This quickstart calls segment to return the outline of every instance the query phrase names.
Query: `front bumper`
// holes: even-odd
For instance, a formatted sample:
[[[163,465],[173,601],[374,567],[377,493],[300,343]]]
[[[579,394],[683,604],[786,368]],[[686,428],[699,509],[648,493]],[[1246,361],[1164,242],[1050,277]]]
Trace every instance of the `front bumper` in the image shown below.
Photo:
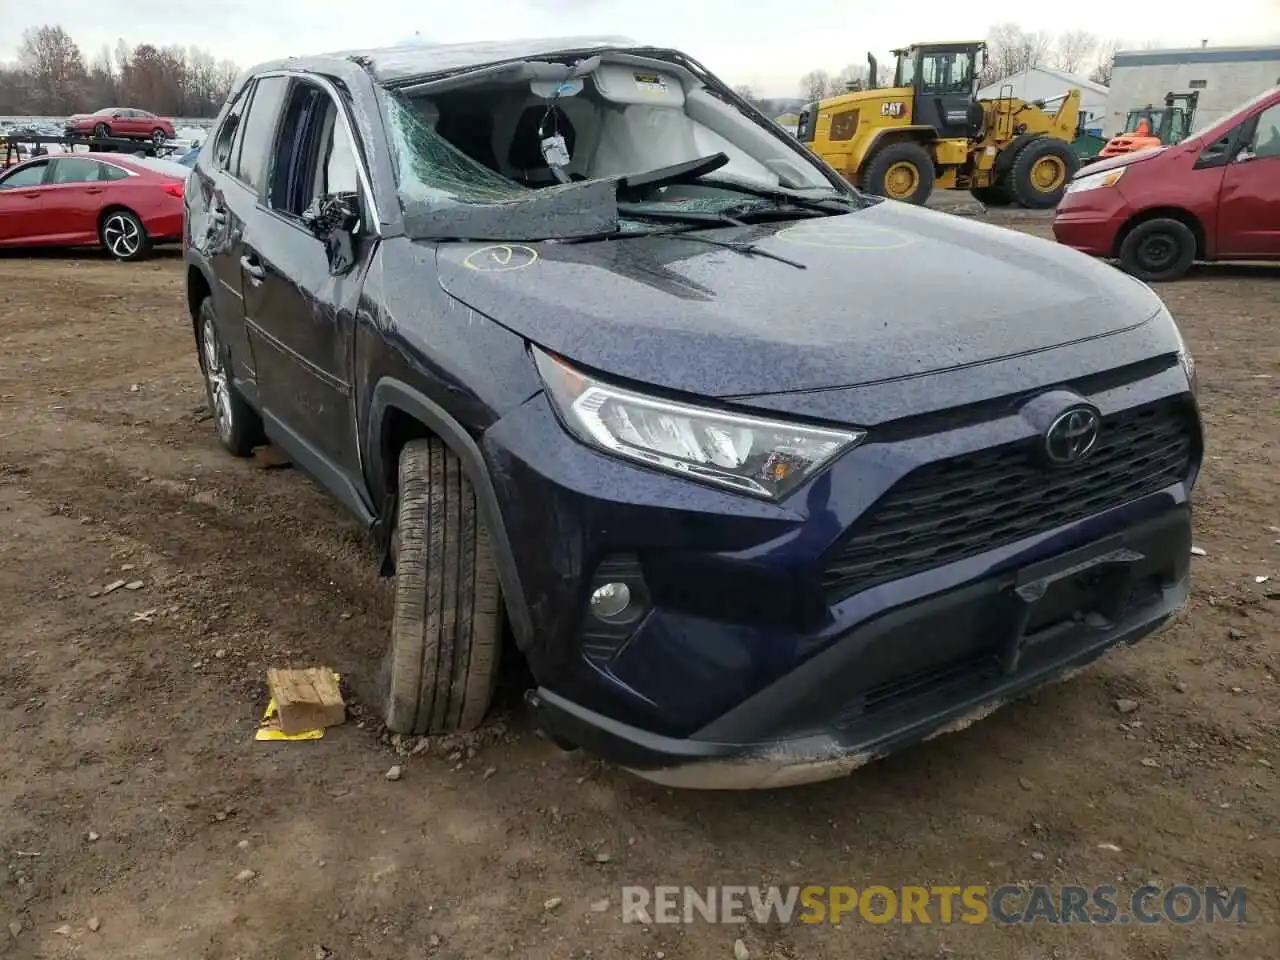
[[[673,787],[708,789],[761,789],[834,779],[913,742],[966,728],[1006,702],[1046,682],[1063,678],[1116,646],[1132,644],[1160,629],[1183,606],[1189,593],[1190,511],[1185,503],[1120,532],[1052,558],[890,611],[863,625],[687,738],[664,736],[619,722],[540,687],[527,696],[540,724],[551,736],[583,747],[650,780]],[[868,689],[863,678],[893,651],[903,651],[931,665],[880,689]]]
[[[1116,254],[1118,232],[1129,216],[1129,207],[1118,185],[1067,195],[1058,206],[1053,223],[1053,232],[1058,242],[1092,256],[1110,257]]]

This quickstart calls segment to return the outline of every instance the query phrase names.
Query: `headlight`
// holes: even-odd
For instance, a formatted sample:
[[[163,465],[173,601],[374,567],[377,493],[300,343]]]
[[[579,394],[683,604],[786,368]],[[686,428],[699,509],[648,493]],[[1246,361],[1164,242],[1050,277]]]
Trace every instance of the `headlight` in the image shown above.
[[[1067,194],[1105,187],[1113,186],[1119,181],[1127,168],[1122,166],[1114,169],[1081,177],[1078,176],[1069,183],[1066,189]]]
[[[1194,395],[1198,389],[1195,360],[1186,343],[1176,323],[1170,315],[1170,321],[1173,327],[1178,343],[1178,358],[1190,385],[1191,390]]]
[[[861,441],[866,432],[855,428],[835,429],[790,423],[698,406],[647,395],[604,383],[571,367],[562,360],[533,348],[534,358],[557,411],[569,430],[584,442],[603,451],[692,479],[768,499],[779,499],[832,460]]]

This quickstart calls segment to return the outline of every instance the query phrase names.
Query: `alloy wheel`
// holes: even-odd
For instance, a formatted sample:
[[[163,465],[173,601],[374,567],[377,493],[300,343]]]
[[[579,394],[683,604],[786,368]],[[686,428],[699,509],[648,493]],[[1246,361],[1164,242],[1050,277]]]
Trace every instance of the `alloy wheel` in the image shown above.
[[[201,334],[205,376],[208,386],[216,428],[221,439],[228,443],[232,434],[233,418],[229,385],[215,326],[212,316],[206,314],[203,320]]]
[[[103,237],[105,244],[111,253],[121,259],[127,259],[137,255],[142,243],[142,235],[140,226],[133,218],[121,213],[116,213],[107,218],[103,228]]]

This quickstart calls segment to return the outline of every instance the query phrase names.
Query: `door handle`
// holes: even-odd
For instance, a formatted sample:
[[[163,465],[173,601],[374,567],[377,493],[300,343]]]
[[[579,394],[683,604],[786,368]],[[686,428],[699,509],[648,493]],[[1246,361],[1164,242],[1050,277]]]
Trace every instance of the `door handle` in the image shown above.
[[[98,194],[104,191],[102,188],[89,188],[84,191],[88,194]]]
[[[261,282],[265,277],[265,270],[257,260],[249,255],[245,255],[240,258],[240,263],[242,268],[250,277],[254,282]]]
[[[26,198],[37,199],[42,195],[38,192],[29,192],[22,195]]]

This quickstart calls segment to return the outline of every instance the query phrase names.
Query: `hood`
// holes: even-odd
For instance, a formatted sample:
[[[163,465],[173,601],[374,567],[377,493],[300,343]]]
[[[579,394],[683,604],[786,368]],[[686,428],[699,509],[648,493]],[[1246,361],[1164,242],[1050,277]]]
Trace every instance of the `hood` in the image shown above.
[[[805,268],[676,236],[644,236],[578,243],[550,242],[528,245],[440,244],[437,255],[441,286],[453,297],[550,351],[605,374],[704,396],[727,397],[861,385],[992,362],[1108,335],[1144,323],[1158,312],[1161,303],[1144,284],[1063,246],[967,219],[890,201],[848,214],[778,225],[706,230],[699,235],[748,243],[801,264]]]
[[[1157,147],[1103,159],[1081,167],[1076,175],[1077,179],[1097,173],[1143,161],[1153,159],[1169,150],[1167,144]]]

